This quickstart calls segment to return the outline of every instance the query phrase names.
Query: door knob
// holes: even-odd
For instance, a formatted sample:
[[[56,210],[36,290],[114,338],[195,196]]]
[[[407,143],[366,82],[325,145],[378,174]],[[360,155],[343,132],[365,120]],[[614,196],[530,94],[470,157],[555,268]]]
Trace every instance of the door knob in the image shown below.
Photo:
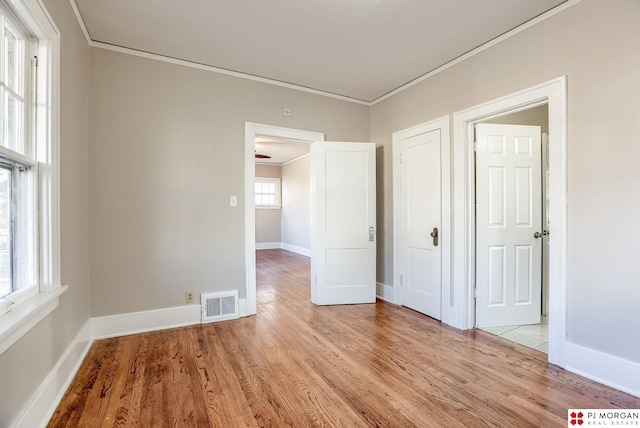
[[[433,244],[434,246],[438,246],[438,228],[434,226],[433,230],[430,235],[433,239]]]
[[[548,230],[544,230],[541,232],[535,232],[534,234],[534,238],[537,239],[544,237],[549,235],[549,231]]]

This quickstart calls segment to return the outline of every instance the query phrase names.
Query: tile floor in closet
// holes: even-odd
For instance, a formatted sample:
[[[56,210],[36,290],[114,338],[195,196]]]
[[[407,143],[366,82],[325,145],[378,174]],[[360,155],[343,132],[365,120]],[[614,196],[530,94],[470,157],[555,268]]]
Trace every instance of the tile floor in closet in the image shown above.
[[[483,330],[533,349],[546,353],[548,353],[548,321],[547,316],[541,316],[541,324],[529,325],[482,328]]]

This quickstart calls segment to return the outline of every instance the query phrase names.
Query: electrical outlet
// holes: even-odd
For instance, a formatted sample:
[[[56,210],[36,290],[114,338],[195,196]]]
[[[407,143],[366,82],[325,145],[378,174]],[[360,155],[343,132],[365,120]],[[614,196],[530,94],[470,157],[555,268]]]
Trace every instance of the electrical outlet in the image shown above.
[[[189,291],[185,293],[185,297],[186,303],[194,303],[194,292],[190,291]]]

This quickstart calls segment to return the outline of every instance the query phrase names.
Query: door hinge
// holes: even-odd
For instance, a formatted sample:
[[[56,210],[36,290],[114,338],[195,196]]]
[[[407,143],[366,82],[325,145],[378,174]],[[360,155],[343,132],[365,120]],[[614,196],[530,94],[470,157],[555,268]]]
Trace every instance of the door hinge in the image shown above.
[[[398,163],[402,164],[403,163],[402,154],[401,152],[400,155],[400,162]]]
[[[474,150],[474,152],[477,152],[478,150],[478,142],[476,141],[475,140],[473,144]]]
[[[478,299],[476,298],[478,297],[477,295],[477,287],[474,287],[474,298]]]
[[[403,285],[403,275],[400,275],[400,285]]]

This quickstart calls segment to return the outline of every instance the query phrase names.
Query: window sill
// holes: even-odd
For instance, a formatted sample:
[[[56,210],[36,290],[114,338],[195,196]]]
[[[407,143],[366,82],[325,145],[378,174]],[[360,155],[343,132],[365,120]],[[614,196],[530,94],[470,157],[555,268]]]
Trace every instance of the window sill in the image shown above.
[[[65,285],[50,291],[40,293],[21,304],[14,309],[0,317],[0,355],[1,355],[56,308],[59,302],[59,296],[67,290],[68,286]]]
[[[283,207],[280,205],[275,205],[271,206],[265,205],[256,205],[255,208],[258,209],[280,209]]]

